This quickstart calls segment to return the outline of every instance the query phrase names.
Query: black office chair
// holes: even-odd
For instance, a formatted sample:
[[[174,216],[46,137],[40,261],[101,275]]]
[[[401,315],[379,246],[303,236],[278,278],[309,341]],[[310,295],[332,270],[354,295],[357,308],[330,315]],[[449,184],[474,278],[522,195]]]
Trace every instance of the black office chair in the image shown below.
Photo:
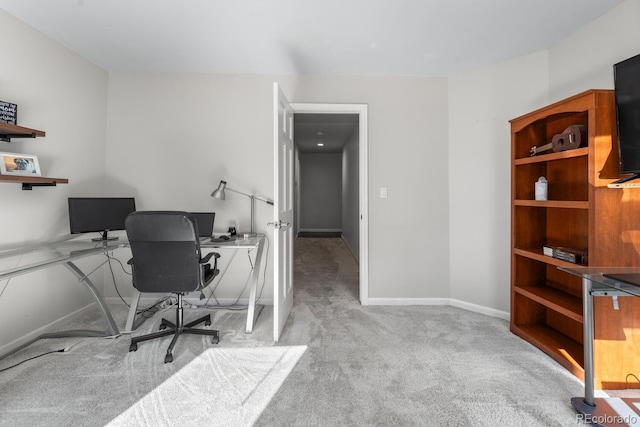
[[[138,211],[130,214],[126,219],[125,227],[133,257],[128,262],[132,267],[133,285],[139,292],[156,293],[176,293],[178,297],[178,306],[176,310],[176,322],[173,323],[163,318],[160,325],[161,331],[142,336],[132,338],[129,351],[136,351],[138,342],[145,341],[170,335],[174,335],[165,357],[165,364],[173,361],[172,350],[180,334],[195,334],[212,336],[212,343],[216,344],[220,341],[218,330],[197,329],[193,327],[204,322],[206,327],[212,324],[209,314],[187,324],[183,324],[183,295],[190,292],[200,291],[208,285],[219,272],[217,265],[218,253],[210,252],[202,259],[196,219],[188,212],[166,211]],[[213,268],[209,262],[213,256],[214,260]]]

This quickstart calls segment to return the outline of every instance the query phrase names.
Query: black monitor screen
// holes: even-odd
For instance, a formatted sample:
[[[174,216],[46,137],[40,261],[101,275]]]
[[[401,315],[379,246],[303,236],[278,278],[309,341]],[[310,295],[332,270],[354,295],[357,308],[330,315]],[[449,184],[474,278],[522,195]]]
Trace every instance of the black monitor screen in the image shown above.
[[[107,232],[113,230],[125,230],[125,218],[131,213],[135,211],[135,199],[130,197],[70,197],[68,201],[70,228],[71,234],[96,232],[102,233],[102,239],[107,239]]]
[[[618,138],[620,161],[620,173],[640,173],[640,54],[633,57],[614,65],[614,75]]]
[[[199,233],[199,237],[211,237],[213,233],[213,228],[215,216],[215,213],[211,212],[191,212],[189,213],[195,217],[198,227]]]

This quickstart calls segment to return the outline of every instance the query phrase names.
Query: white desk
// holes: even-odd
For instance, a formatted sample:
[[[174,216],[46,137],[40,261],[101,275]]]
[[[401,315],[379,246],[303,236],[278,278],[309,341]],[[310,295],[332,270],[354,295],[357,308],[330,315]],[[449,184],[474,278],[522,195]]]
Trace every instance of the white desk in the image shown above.
[[[101,337],[118,336],[120,333],[103,298],[97,290],[87,275],[73,263],[78,259],[103,253],[125,246],[127,240],[119,240],[95,242],[84,240],[71,240],[31,246],[14,250],[0,252],[0,282],[18,276],[58,265],[63,265],[89,290],[101,311],[107,326],[106,331],[86,330],[72,330],[43,334],[21,346],[7,353],[0,355],[0,359],[25,347],[42,338],[57,338],[74,336],[79,337]]]
[[[231,252],[232,259],[239,250],[255,251],[255,260],[252,266],[248,280],[250,284],[250,291],[249,300],[247,308],[247,314],[246,333],[252,333],[255,322],[263,307],[257,306],[256,301],[260,271],[261,267],[264,248],[266,238],[262,234],[256,237],[248,238],[239,238],[235,240],[220,242],[213,242],[208,239],[205,241],[201,241],[200,245],[202,250],[212,249],[221,252],[221,261],[226,252]],[[134,294],[127,320],[124,333],[129,333],[136,329],[146,318],[140,316],[136,317],[141,293],[134,289]],[[219,276],[218,280],[222,280],[224,274],[224,270]]]

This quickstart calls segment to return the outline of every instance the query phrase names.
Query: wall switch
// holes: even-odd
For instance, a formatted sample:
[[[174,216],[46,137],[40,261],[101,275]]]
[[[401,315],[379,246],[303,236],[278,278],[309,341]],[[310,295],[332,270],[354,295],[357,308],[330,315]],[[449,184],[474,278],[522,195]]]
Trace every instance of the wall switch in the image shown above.
[[[386,187],[380,187],[380,198],[387,198],[388,196],[388,188]]]

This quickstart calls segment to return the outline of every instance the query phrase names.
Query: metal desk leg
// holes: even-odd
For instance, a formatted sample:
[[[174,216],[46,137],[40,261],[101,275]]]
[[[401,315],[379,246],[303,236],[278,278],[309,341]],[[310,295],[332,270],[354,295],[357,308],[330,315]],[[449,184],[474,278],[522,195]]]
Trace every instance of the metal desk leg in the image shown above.
[[[576,397],[572,398],[572,404],[581,414],[592,414],[596,405],[595,401],[594,382],[594,352],[593,348],[594,340],[593,298],[592,289],[592,282],[585,278],[582,279],[583,289],[583,331],[584,363],[584,383],[585,385],[584,398]]]
[[[119,331],[115,322],[104,300],[88,277],[72,262],[66,262],[64,265],[90,290],[100,309],[107,323],[108,327],[107,332],[99,335],[88,335],[91,336],[114,336],[119,335]],[[93,331],[85,331],[89,333]]]
[[[63,265],[71,271],[74,275],[81,282],[89,289],[98,305],[107,324],[107,331],[89,330],[69,330],[42,334],[18,347],[6,353],[0,355],[0,360],[24,348],[41,339],[75,337],[117,337],[120,333],[114,320],[104,300],[88,277],[72,262],[67,262]]]
[[[583,278],[583,298],[584,344],[584,361],[585,403],[594,407],[594,358],[593,350],[594,338],[593,302],[592,283],[590,280]]]
[[[256,300],[260,269],[264,244],[264,239],[258,246],[254,266],[252,270],[250,279],[252,283],[250,291],[247,316],[246,333],[248,334],[252,333],[255,322],[261,312],[263,307],[259,306],[256,313]]]
[[[133,289],[134,293],[133,298],[130,306],[127,321],[125,327],[125,333],[129,333],[133,332],[136,328],[135,322],[135,318],[141,294],[136,288]]]

